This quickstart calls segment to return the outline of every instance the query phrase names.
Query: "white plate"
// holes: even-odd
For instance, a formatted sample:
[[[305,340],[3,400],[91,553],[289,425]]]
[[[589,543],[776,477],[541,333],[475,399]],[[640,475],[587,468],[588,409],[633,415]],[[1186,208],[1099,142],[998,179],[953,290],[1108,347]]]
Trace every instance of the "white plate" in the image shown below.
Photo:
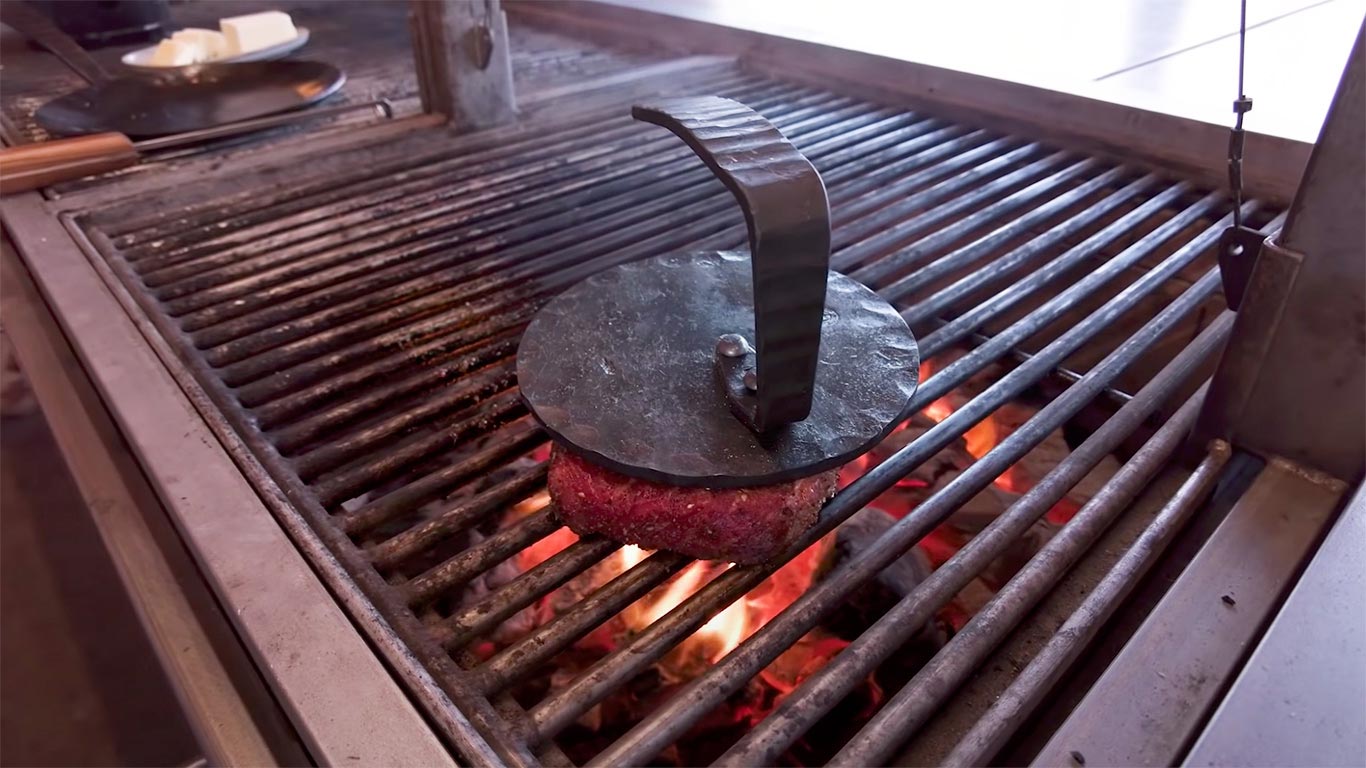
[[[209,60],[201,63],[230,63],[269,60],[281,58],[305,45],[309,39],[309,32],[307,28],[299,27],[295,38],[276,45],[225,58]],[[157,46],[150,46],[125,53],[121,59],[123,64],[131,68],[150,71],[162,71],[183,68],[175,66],[158,66],[151,63]]]

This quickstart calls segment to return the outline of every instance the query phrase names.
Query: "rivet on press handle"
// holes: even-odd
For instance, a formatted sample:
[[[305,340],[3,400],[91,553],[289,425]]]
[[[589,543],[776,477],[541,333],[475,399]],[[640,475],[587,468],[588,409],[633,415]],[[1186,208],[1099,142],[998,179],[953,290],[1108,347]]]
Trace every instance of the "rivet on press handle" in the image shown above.
[[[768,120],[741,103],[726,98],[711,96],[668,99],[632,108],[633,118],[665,127],[680,137],[732,192],[746,217],[753,275],[755,335],[752,353],[735,354],[736,342],[719,341],[713,366],[733,413],[755,433],[766,433],[805,419],[811,411],[829,269],[831,226],[826,189],[816,169]]]

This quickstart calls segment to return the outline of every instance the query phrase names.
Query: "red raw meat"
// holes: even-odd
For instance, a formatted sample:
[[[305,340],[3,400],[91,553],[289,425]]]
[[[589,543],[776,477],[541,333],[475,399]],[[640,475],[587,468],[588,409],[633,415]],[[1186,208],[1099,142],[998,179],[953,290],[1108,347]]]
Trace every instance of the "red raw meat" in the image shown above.
[[[836,491],[837,471],[830,471],[794,481],[750,488],[712,489],[671,486],[634,478],[598,466],[557,447],[552,453],[547,487],[563,522],[580,535],[596,534],[649,549],[667,550],[700,559],[750,564],[763,562],[776,555],[815,523],[820,506]]]

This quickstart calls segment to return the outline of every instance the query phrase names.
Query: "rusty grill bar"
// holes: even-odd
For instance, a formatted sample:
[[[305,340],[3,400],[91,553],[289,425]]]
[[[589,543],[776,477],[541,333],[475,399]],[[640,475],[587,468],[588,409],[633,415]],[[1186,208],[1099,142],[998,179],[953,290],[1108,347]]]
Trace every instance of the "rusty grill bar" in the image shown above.
[[[544,506],[477,543],[459,543],[464,532],[544,490],[545,467],[509,466],[545,442],[518,399],[512,362],[519,333],[534,311],[559,290],[606,266],[668,251],[740,247],[743,225],[721,185],[670,138],[631,123],[622,104],[458,139],[430,131],[374,164],[358,149],[351,169],[281,182],[182,208],[172,195],[86,214],[74,222],[210,400],[210,421],[251,450],[240,458],[267,498],[288,500],[379,611],[356,617],[400,671],[416,657],[426,674],[403,676],[457,748],[482,756],[442,713],[452,701],[506,763],[564,762],[554,740],[571,723],[971,427],[1069,367],[1080,372],[1032,419],[900,521],[861,556],[840,566],[593,760],[596,765],[645,764],[804,635],[832,609],[1105,391],[1123,390],[1125,405],[1038,484],[731,748],[722,764],[772,762],[925,621],[1124,440],[1189,386],[1229,333],[1212,248],[1232,213],[1225,197],[1158,174],[730,67],[681,73],[673,90],[738,98],[773,120],[814,163],[827,181],[834,220],[834,266],[873,287],[903,310],[928,358],[955,347],[969,351],[922,382],[906,418],[999,362],[1015,367],[919,438],[854,482],[825,506],[817,526],[772,564],[728,569],[555,694],[523,710],[508,689],[690,564],[683,556],[656,552],[574,606],[482,662],[470,649],[504,621],[618,551],[613,542],[586,537],[479,600],[443,616],[438,601],[560,528],[552,506]],[[1171,455],[1195,413],[1197,394],[995,599],[843,748],[841,764],[885,763],[1046,592]],[[1159,343],[1204,328],[1154,375],[1134,371]],[[1243,214],[1268,230],[1279,225],[1278,211],[1252,199]],[[1020,708],[989,724],[997,746],[1023,718]],[[967,763],[989,757],[982,747],[966,746]]]

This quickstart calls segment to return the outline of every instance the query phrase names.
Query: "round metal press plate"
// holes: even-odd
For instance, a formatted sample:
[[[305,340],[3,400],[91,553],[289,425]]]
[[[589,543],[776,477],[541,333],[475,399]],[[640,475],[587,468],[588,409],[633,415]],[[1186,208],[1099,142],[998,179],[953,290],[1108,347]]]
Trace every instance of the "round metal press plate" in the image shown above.
[[[675,485],[721,488],[755,486],[799,478],[842,465],[866,451],[890,431],[918,385],[919,350],[902,317],[886,302],[858,281],[830,272],[819,362],[810,417],[760,439],[732,414],[712,368],[718,337],[737,332],[754,341],[751,265],[747,254],[727,252],[664,256],[618,266],[589,277],[554,299],[536,315],[521,339],[516,363],[521,393],[534,415],[558,441],[594,462],[627,475]]]

